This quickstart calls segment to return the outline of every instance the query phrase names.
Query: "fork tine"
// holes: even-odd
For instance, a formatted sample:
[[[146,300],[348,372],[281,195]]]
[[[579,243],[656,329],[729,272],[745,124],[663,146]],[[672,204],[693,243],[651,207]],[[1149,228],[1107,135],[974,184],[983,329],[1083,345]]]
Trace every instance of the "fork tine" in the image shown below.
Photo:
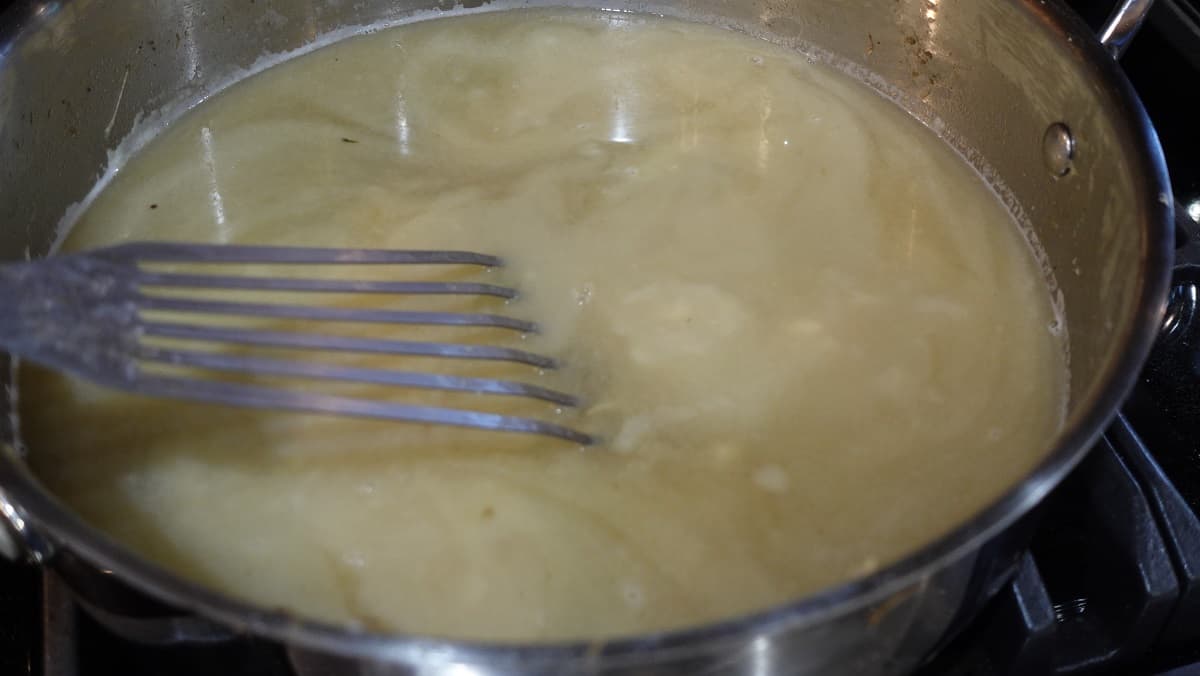
[[[284,360],[181,350],[173,350],[142,346],[137,354],[139,358],[155,362],[233,372],[346,381],[417,388],[529,397],[560,405],[573,407],[578,405],[578,398],[562,392],[525,383],[498,379],[459,377],[446,375],[340,366],[336,365],[292,360]]]
[[[471,252],[434,250],[426,251],[367,249],[352,249],[183,243],[165,242],[136,242],[94,250],[87,255],[128,262],[246,263],[277,264],[444,264],[501,267],[504,261],[499,257]]]
[[[509,329],[523,333],[538,333],[538,328],[535,323],[494,314],[405,311],[332,307],[316,307],[297,305],[231,302],[168,298],[142,295],[138,300],[142,309],[191,313],[248,316],[304,320],[382,323],[424,325],[490,327]]]
[[[300,411],[433,424],[492,430],[532,433],[554,437],[582,445],[592,445],[595,441],[594,437],[563,426],[535,419],[464,410],[392,403],[214,381],[169,377],[145,376],[139,378],[129,389],[144,394],[196,400],[219,404]]]
[[[286,388],[149,372],[140,368],[152,363],[230,372],[526,397],[564,406],[579,405],[572,395],[520,381],[367,368],[253,355],[222,354],[145,342],[154,338],[256,347],[508,362],[544,369],[557,369],[556,359],[520,349],[490,345],[388,339],[203,324],[162,319],[146,320],[146,312],[247,316],[306,320],[498,327],[532,334],[538,330],[536,323],[497,314],[413,311],[274,303],[257,303],[144,294],[142,287],[360,293],[492,295],[511,299],[517,291],[505,286],[448,281],[411,282],[258,277],[214,274],[185,274],[139,269],[139,262],[309,264],[434,264],[498,266],[504,263],[498,257],[462,251],[405,251],[155,243],[134,243],[17,266],[15,278],[17,294],[39,293],[34,299],[61,311],[52,327],[39,324],[42,313],[16,313],[18,337],[3,344],[12,354],[111,387],[147,395],[197,400],[227,405],[279,409],[546,435],[586,445],[596,442],[590,435],[550,421],[496,413],[306,392],[300,386]]]
[[[141,271],[134,280],[140,286],[277,291],[394,294],[484,295],[513,300],[519,293],[513,288],[485,283],[447,282],[410,282],[285,278],[164,273]]]
[[[406,355],[461,359],[473,359],[517,362],[544,369],[557,369],[557,362],[552,358],[517,349],[480,345],[392,340],[276,331],[157,322],[147,322],[142,327],[142,336],[207,341],[295,349],[322,349],[347,352]]]

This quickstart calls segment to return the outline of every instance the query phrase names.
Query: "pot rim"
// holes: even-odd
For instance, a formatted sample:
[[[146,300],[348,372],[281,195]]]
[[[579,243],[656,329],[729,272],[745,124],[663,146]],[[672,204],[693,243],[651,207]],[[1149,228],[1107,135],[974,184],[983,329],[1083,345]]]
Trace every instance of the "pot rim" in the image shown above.
[[[1132,387],[1159,332],[1173,261],[1173,204],[1165,161],[1153,126],[1127,78],[1083,22],[1059,1],[1028,1],[1022,4],[1053,36],[1074,46],[1074,53],[1092,78],[1106,84],[1120,107],[1112,115],[1126,123],[1118,128],[1119,143],[1130,161],[1132,174],[1145,177],[1137,186],[1138,219],[1143,235],[1138,289],[1128,330],[1119,338],[1120,349],[1092,397],[1057,438],[1051,451],[1022,481],[958,527],[898,561],[870,575],[764,609],[715,622],[678,629],[604,639],[527,643],[475,641],[402,634],[375,633],[300,617],[288,611],[269,609],[230,597],[177,576],[137,555],[85,523],[43,488],[14,449],[0,451],[0,503],[9,518],[18,517],[24,535],[49,539],[52,547],[66,545],[70,552],[137,589],[185,611],[213,619],[229,627],[300,647],[346,657],[404,663],[502,663],[515,660],[525,665],[583,661],[613,665],[640,663],[652,652],[656,659],[690,653],[700,644],[718,644],[780,633],[834,620],[901,592],[981,546],[1041,501],[1084,458]],[[36,31],[52,17],[31,0],[11,6],[0,26],[0,63],[20,36]]]

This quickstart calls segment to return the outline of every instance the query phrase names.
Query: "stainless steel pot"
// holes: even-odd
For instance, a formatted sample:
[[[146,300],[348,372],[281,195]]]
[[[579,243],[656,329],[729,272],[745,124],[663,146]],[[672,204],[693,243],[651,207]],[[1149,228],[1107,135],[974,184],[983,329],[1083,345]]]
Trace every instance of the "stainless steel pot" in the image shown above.
[[[14,548],[66,575],[100,617],[121,632],[138,634],[147,615],[167,629],[160,638],[205,641],[230,630],[271,637],[287,644],[303,673],[412,674],[887,674],[907,672],[1008,578],[1022,546],[1022,519],[1080,459],[1128,390],[1159,326],[1171,258],[1171,197],[1159,146],[1142,108],[1106,49],[1118,52],[1147,11],[1150,0],[1125,0],[1099,40],[1055,0],[964,2],[918,0],[610,0],[605,7],[700,19],[814,50],[871,75],[869,81],[938,130],[983,172],[1007,188],[1010,205],[1033,228],[1055,270],[1069,325],[1073,392],[1067,425],[1044,460],[1024,481],[955,531],[877,574],[762,612],[695,629],[604,642],[544,645],[495,645],[359,633],[234,601],[156,568],[83,524],[42,488],[25,464],[19,442],[10,400],[2,418],[7,443],[0,455],[0,504]],[[469,0],[467,9],[436,0],[282,0],[248,3],[237,0],[46,1],[17,3],[0,28],[0,259],[45,255],[67,207],[85,197],[109,160],[106,154],[146,114],[207,96],[268,53],[302,49],[337,28],[398,21],[419,10],[491,11],[501,7]],[[591,5],[591,0],[518,0],[523,5]],[[150,597],[171,607],[131,608],[130,600]]]

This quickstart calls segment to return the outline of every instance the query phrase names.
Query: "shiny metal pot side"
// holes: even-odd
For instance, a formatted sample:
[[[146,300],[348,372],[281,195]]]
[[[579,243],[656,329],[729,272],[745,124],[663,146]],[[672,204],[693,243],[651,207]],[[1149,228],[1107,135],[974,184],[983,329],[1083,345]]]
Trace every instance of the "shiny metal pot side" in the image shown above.
[[[656,13],[708,21],[830,56],[842,66],[872,74],[868,81],[943,134],[977,167],[1006,187],[1009,205],[1032,226],[1058,282],[1070,336],[1072,393],[1066,427],[1042,463],[993,505],[937,541],[878,573],[765,611],[698,628],[601,642],[525,645],[477,643],[363,633],[245,604],[173,576],[89,528],[44,490],[26,466],[20,445],[10,390],[0,422],[0,526],[11,549],[53,568],[73,585],[95,615],[118,632],[148,640],[205,642],[239,631],[285,642],[300,673],[505,675],[624,674],[901,674],[910,670],[1009,578],[1026,543],[1031,510],[1084,455],[1129,389],[1159,327],[1171,257],[1171,195],[1158,142],[1140,104],[1110,55],[1123,48],[1150,4],[1147,0],[1125,0],[1098,41],[1058,0],[947,3],[934,0],[620,0],[594,5],[584,0],[525,0],[515,6],[571,5]],[[0,261],[47,254],[67,207],[84,199],[109,162],[108,153],[146,114],[209,95],[269,54],[302,49],[335,30],[401,20],[421,11],[494,11],[502,6],[468,0],[469,8],[428,0],[279,0],[249,4],[239,0],[19,1],[0,23]]]

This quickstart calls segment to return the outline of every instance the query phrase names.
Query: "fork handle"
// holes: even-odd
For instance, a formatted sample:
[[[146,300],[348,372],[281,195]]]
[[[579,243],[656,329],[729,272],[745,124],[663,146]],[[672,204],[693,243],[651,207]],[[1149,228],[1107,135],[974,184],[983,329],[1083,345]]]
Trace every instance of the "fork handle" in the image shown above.
[[[11,352],[18,353],[18,347],[27,341],[29,315],[37,303],[31,278],[36,276],[35,263],[21,262],[0,265],[0,346]]]
[[[48,259],[0,265],[0,347],[12,354],[63,371],[78,374],[122,363],[120,345],[114,340],[112,327],[131,323],[137,313],[126,295],[117,275],[112,274],[108,264],[75,256],[62,256]]]

